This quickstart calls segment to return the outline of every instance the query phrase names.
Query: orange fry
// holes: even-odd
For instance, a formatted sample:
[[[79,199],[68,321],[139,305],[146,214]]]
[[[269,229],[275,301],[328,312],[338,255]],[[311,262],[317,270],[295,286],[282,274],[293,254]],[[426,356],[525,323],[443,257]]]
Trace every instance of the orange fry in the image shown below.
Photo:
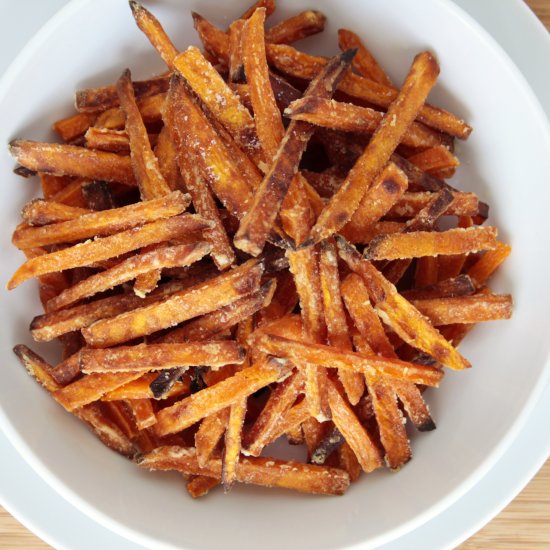
[[[90,126],[94,124],[97,117],[97,113],[78,113],[78,114],[56,121],[52,126],[53,130],[60,136],[63,141],[70,142],[86,133]]]
[[[231,23],[228,29],[229,41],[229,54],[228,58],[229,78],[229,82],[234,83],[241,83],[245,82],[245,78],[242,57],[242,47],[241,40],[242,30],[245,23],[245,19],[237,19]],[[236,92],[240,98],[242,103],[246,105],[240,93]]]
[[[210,490],[219,485],[220,480],[216,478],[199,475],[193,475],[189,476],[189,480],[186,487],[189,494],[192,498],[198,498],[206,495]]]
[[[469,228],[454,228],[443,232],[429,231],[416,231],[392,234],[387,236],[381,235],[372,240],[364,253],[365,258],[372,260],[390,260],[429,256],[460,254],[467,254],[484,250],[494,249],[496,245],[496,227],[486,227],[474,226]]]
[[[171,137],[169,130],[165,124],[159,133],[155,149],[155,154],[158,160],[160,170],[170,189],[175,190],[179,189],[184,191],[185,187],[183,184],[176,158],[176,149]],[[165,103],[163,114],[166,113],[167,104]]]
[[[238,19],[243,19],[245,20],[251,17],[258,8],[265,8],[266,12],[266,17],[267,17],[273,14],[276,8],[276,4],[275,0],[257,0],[254,4],[249,7]]]
[[[151,244],[194,234],[209,227],[209,222],[196,215],[184,214],[150,223],[112,235],[83,243],[78,245],[31,259],[24,263],[16,272],[8,283],[8,289],[13,289],[27,279],[45,274],[87,265],[91,263],[112,258]]]
[[[21,212],[21,216],[28,225],[33,226],[39,226],[66,221],[77,218],[83,215],[92,212],[88,209],[70,206],[64,204],[42,199],[34,199],[25,205]],[[33,247],[40,246],[33,242]]]
[[[282,43],[289,44],[312,35],[322,32],[325,26],[326,18],[321,12],[313,10],[306,10],[286,19],[266,30],[265,35],[265,41],[278,44]]]
[[[426,207],[433,197],[433,193],[429,192],[406,192],[392,208],[387,212],[387,217],[394,218],[401,218],[402,217],[411,218],[417,215],[419,211]],[[453,200],[449,205],[443,215],[468,216],[473,216],[478,213],[479,205],[479,201],[475,193],[453,192]]]
[[[118,130],[94,127],[89,127],[84,136],[87,149],[93,149],[117,153],[128,154],[130,153],[130,147],[128,133],[124,130]]]
[[[244,295],[249,294],[257,289],[264,266],[256,261],[250,261],[217,277],[198,284],[182,291],[173,294],[161,301],[123,313],[109,319],[104,319],[96,322],[82,331],[83,336],[92,347],[106,347],[156,332],[165,328],[172,327],[188,319],[214,311],[235,301]]]
[[[129,136],[131,160],[135,178],[138,184],[142,200],[149,200],[169,194],[170,190],[160,171],[157,159],[152,150],[144,123],[135,100],[130,71],[126,69],[117,82],[117,89],[121,107],[125,114],[126,118],[125,128]]]
[[[265,50],[264,26],[265,18],[265,8],[258,8],[243,26],[241,41],[242,41],[242,56],[246,79],[248,83],[257,134],[262,148],[264,161],[268,166],[272,163],[284,135],[284,129],[279,109],[278,109],[270,82]]]
[[[225,435],[225,446],[222,463],[222,483],[226,492],[229,490],[232,484],[237,478],[237,471],[239,467],[240,460],[242,432],[246,410],[247,401],[245,397],[234,403],[230,407],[230,411],[227,429]]]
[[[439,70],[438,64],[431,54],[423,52],[416,57],[397,97],[389,107],[383,120],[359,159],[336,194],[332,198],[319,217],[311,233],[311,242],[317,242],[339,230],[351,217],[359,205],[365,193],[388,161],[410,124],[415,118],[436,80]]]
[[[203,366],[219,367],[223,365],[242,363],[244,359],[244,352],[234,341],[191,342],[174,344],[141,344],[134,346],[122,346],[106,349],[96,349],[84,348],[80,353],[80,364],[82,372],[88,374],[93,373],[160,370],[178,367]]]
[[[450,170],[452,175],[460,163],[456,156],[446,147],[440,144],[429,147],[425,150],[408,157],[408,161],[415,165],[423,171],[437,176],[441,172],[445,170]]]
[[[393,86],[392,82],[386,73],[366,47],[357,34],[347,29],[338,29],[338,40],[340,49],[343,51],[353,48],[357,48],[357,53],[354,59],[353,64],[354,68],[363,76],[371,80],[392,88]]]
[[[137,103],[140,114],[143,121],[146,125],[153,125],[158,124],[161,120],[161,112],[166,96],[165,92],[140,99]],[[126,117],[122,108],[116,107],[103,112],[98,117],[94,126],[100,128],[115,130],[120,130],[124,129]]]
[[[285,115],[293,119],[306,121],[316,125],[339,131],[372,134],[376,131],[384,117],[384,113],[367,107],[362,107],[349,103],[315,97],[308,97],[295,100],[285,111]],[[441,137],[438,133],[419,123],[413,121],[402,137],[402,143],[409,146],[423,148],[441,146]]]
[[[139,399],[127,400],[126,402],[132,412],[138,429],[140,430],[144,430],[152,426],[156,423],[156,416],[150,399],[145,398],[143,399]]]
[[[367,287],[376,312],[381,318],[388,325],[408,344],[427,353],[446,366],[458,370],[470,367],[470,363],[458,353],[456,349],[445,340],[441,335],[417,309],[398,293],[396,289],[369,261],[362,259],[358,252],[342,238],[337,237],[339,252],[342,258],[354,272],[361,276]]]
[[[100,180],[118,182],[128,185],[135,185],[135,180],[131,165],[130,158],[107,152],[90,150],[82,147],[63,144],[54,144],[23,140],[13,140],[9,146],[10,153],[20,164],[29,169],[58,176],[69,175],[95,180]]]
[[[199,467],[203,467],[207,464],[227,427],[229,416],[229,406],[205,417],[202,421],[195,435],[195,440],[196,454]]]
[[[368,473],[382,466],[383,464],[381,455],[370,435],[368,433],[345,400],[340,394],[333,381],[329,381],[328,388],[328,397],[332,415],[332,419],[334,423],[354,452],[363,470]]]
[[[157,415],[158,422],[155,427],[158,435],[165,435],[178,432],[190,426],[206,416],[214,413],[250,395],[259,389],[288,375],[288,370],[284,368],[275,360],[265,360],[239,372],[227,379],[179,401],[172,406],[161,410]]]
[[[484,253],[482,257],[473,265],[468,269],[467,273],[474,282],[475,285],[479,287],[485,284],[498,267],[508,256],[511,252],[511,247],[508,245],[498,241],[495,248]]]
[[[84,211],[80,208],[60,207],[56,210],[70,211],[72,217],[58,223],[37,227],[17,228],[12,239],[13,244],[21,249],[44,246],[61,243],[73,242],[99,236],[103,236],[127,230],[137,226],[167,218],[181,214],[190,203],[189,196],[177,191],[162,198],[141,202],[118,208],[97,212]],[[51,211],[56,209],[55,203],[47,202],[42,206],[38,200],[34,207],[40,206],[42,210]]]
[[[270,487],[279,487],[306,493],[340,495],[346,491],[349,485],[349,476],[345,470],[276,459],[269,457],[248,457],[241,460],[236,475],[236,481]],[[221,479],[222,463],[220,459],[212,459],[202,468],[198,465],[195,449],[172,446],[158,448],[145,455],[138,458],[138,465],[149,470],[176,470],[187,474],[204,475]]]
[[[234,239],[235,246],[252,255],[257,256],[262,250],[299,163],[303,153],[313,132],[313,127],[307,123],[299,121],[291,121],[288,127],[275,157],[261,184],[255,193],[253,201],[248,212],[241,222]],[[323,97],[330,97],[350,63],[353,52],[347,52],[332,59],[311,82],[304,95],[319,95]]]

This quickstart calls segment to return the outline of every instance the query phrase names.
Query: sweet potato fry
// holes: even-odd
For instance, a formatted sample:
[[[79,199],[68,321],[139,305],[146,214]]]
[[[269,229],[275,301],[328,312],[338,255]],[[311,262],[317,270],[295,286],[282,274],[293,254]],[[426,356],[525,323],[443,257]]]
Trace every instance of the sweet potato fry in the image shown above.
[[[311,364],[331,368],[345,369],[354,372],[369,373],[374,376],[378,373],[389,377],[437,387],[444,373],[438,369],[399,360],[352,352],[341,351],[326,345],[306,343],[279,336],[264,333],[254,337],[253,345],[263,352],[292,361],[296,366]]]
[[[496,227],[483,227],[475,226],[467,229],[461,228],[450,229],[444,232],[424,231],[417,231],[398,233],[377,237],[371,241],[364,253],[365,258],[372,260],[391,260],[418,257],[455,254],[466,254],[496,248]]]
[[[45,314],[34,318],[30,326],[33,337],[36,341],[50,341],[57,337],[72,331],[76,331],[91,324],[97,320],[112,317],[129,310],[148,305],[157,301],[161,300],[169,295],[182,290],[188,286],[182,281],[172,281],[161,286],[153,293],[144,298],[132,294],[118,295],[112,296],[70,308]]]
[[[307,183],[301,172],[297,172],[294,176],[281,206],[280,216],[283,229],[293,239],[296,244],[301,244],[308,234],[315,221],[315,213],[313,209],[305,187]]]
[[[159,53],[166,64],[171,68],[173,60],[178,53],[178,51],[173,44],[160,23],[151,13],[140,4],[134,0],[130,0],[129,3],[136,23],[149,40],[153,46]]]
[[[72,180],[68,184],[51,196],[51,201],[71,206],[82,208],[87,208],[87,202],[82,191],[83,186],[86,181],[82,178],[71,178]]]
[[[144,374],[139,378],[115,389],[102,396],[102,401],[132,400],[151,399],[165,399],[189,394],[189,378],[185,376],[184,380],[176,380],[169,390],[159,396],[155,395],[150,386],[157,377],[157,373],[153,372]]]
[[[226,33],[212,24],[198,13],[192,12],[194,26],[202,42],[207,53],[223,66],[228,65],[229,55],[229,38]],[[249,13],[247,10],[248,17],[241,17],[238,19],[246,19],[252,15],[254,10]]]
[[[265,8],[266,12],[266,17],[267,17],[273,14],[276,8],[275,0],[257,0],[254,4],[249,7],[238,19],[246,20],[250,18],[258,8]]]
[[[264,266],[256,261],[250,261],[217,277],[184,290],[173,294],[162,301],[121,314],[109,319],[100,320],[82,331],[87,342],[94,347],[106,347],[152,333],[162,329],[174,326],[188,319],[214,311],[235,301],[244,295],[249,294],[257,289]]]
[[[135,178],[139,187],[142,200],[149,200],[169,194],[170,190],[160,171],[157,159],[152,150],[144,123],[135,100],[130,71],[126,69],[117,82],[117,90],[121,107],[126,117],[125,127],[129,137],[132,166]]]
[[[34,199],[25,205],[21,212],[21,216],[28,225],[33,226],[39,226],[71,220],[90,213],[89,209],[74,207],[59,203],[42,199]]]
[[[292,407],[303,388],[304,381],[301,372],[295,372],[273,389],[266,404],[252,426],[245,434],[243,442],[243,446],[245,454],[255,456],[259,456],[265,446],[274,440],[272,434],[288,410]]]
[[[244,68],[242,58],[242,52],[241,35],[243,27],[245,23],[245,19],[237,19],[231,23],[228,29],[229,41],[229,47],[228,64],[229,74],[228,81],[234,83],[244,83],[245,79]],[[239,93],[236,94],[240,97]]]
[[[174,343],[188,341],[206,340],[248,318],[252,317],[255,313],[270,304],[276,285],[276,280],[270,279],[260,287],[260,289],[235,301],[230,304],[187,323],[181,327],[173,330],[161,337],[158,341],[165,343]]]
[[[353,62],[353,67],[363,76],[369,79],[389,87],[393,87],[392,82],[386,73],[366,47],[357,34],[347,29],[338,29],[338,40],[339,46],[342,51],[352,48],[356,48],[358,50]]]
[[[340,495],[344,493],[349,485],[349,476],[345,470],[276,459],[269,457],[248,457],[241,460],[236,475],[236,481],[270,487],[279,487],[306,493]],[[212,459],[203,468],[199,467],[196,457],[195,449],[172,446],[170,447],[160,447],[143,456],[138,458],[138,465],[149,470],[176,470],[187,474],[204,475],[221,479],[222,464],[220,459]]]
[[[9,148],[11,154],[19,163],[27,168],[40,172],[60,176],[66,175],[101,180],[118,182],[128,185],[135,185],[135,179],[133,174],[129,157],[125,157],[112,153],[100,151],[95,151],[71,145],[46,143],[24,140],[15,140],[10,143]]]
[[[407,188],[408,181],[404,173],[394,164],[390,162],[381,173],[374,181],[371,187],[367,190],[358,207],[347,224],[345,224],[341,231],[342,235],[351,242],[358,243],[368,242],[365,237],[369,236],[368,231],[369,227],[385,215],[388,210],[400,199]]]
[[[180,174],[176,156],[176,149],[168,129],[165,124],[158,135],[155,150],[155,154],[158,160],[159,168],[165,180],[172,191],[178,190],[186,190]],[[167,107],[165,103],[164,110],[164,114]]]
[[[408,157],[408,161],[412,163],[425,172],[437,176],[438,173],[443,170],[451,170],[454,174],[454,170],[458,167],[460,163],[456,156],[446,147],[442,145],[434,145],[425,150]]]
[[[480,287],[486,283],[495,271],[508,256],[511,252],[511,247],[499,241],[496,244],[495,248],[484,253],[482,257],[473,265],[468,269],[467,273],[477,287]]]
[[[119,100],[115,84],[103,87],[78,90],[75,95],[75,101],[76,109],[82,113],[93,113],[119,107]],[[160,94],[168,90],[170,74],[166,73],[143,81],[134,81],[133,85],[135,97],[139,99]]]
[[[240,217],[249,209],[252,198],[251,185],[238,170],[234,162],[220,138],[202,111],[188,91],[181,76],[173,76],[171,87],[178,90],[177,97],[178,101],[174,108],[180,118],[186,122],[186,127],[194,130],[180,135],[182,139],[182,146],[187,148],[192,155],[200,172],[215,194],[233,215]]]
[[[291,312],[297,304],[299,299],[297,293],[295,283],[292,275],[287,271],[276,276],[277,284],[273,297],[268,305],[259,311],[257,323],[260,325],[266,322],[283,317]]]
[[[267,44],[266,49],[268,61],[278,70],[288,75],[307,80],[313,78],[327,61],[325,58],[310,55],[300,52],[291,46],[280,44]],[[398,91],[371,80],[348,72],[338,88],[350,97],[365,101],[373,105],[387,109],[397,97]],[[466,139],[473,129],[455,115],[426,103],[416,115],[417,120],[435,129],[461,139]]]
[[[334,423],[354,452],[363,470],[368,473],[382,466],[383,464],[381,455],[375,443],[367,431],[362,425],[346,401],[340,394],[333,381],[329,381],[328,388],[328,396],[331,409],[332,417]]]
[[[415,283],[416,289],[435,284],[438,280],[438,258],[435,256],[424,256],[417,259],[415,269]]]
[[[326,17],[321,12],[313,10],[306,10],[286,19],[266,30],[265,35],[265,41],[268,42],[278,44],[282,43],[287,44],[293,43],[299,40],[323,31],[326,23]]]
[[[471,295],[475,292],[476,288],[472,280],[468,275],[463,274],[454,278],[441,280],[433,284],[426,286],[404,291],[401,294],[410,301],[417,300],[454,297]]]
[[[196,211],[212,222],[213,226],[206,235],[212,245],[212,256],[219,269],[227,269],[235,260],[235,255],[224,227],[220,218],[217,206],[205,179],[204,179],[186,145],[186,137],[189,133],[189,129],[184,117],[179,116],[181,105],[187,101],[187,93],[179,81],[175,81],[169,92],[163,116],[167,128],[174,145],[177,164],[185,182],[185,186],[192,198]]]
[[[363,134],[373,134],[381,123],[385,113],[366,107],[362,107],[349,103],[315,97],[309,97],[295,100],[285,111],[285,115],[293,119],[305,121],[331,129],[347,132],[353,132]],[[440,146],[442,139],[438,133],[419,123],[413,121],[402,137],[402,143],[409,146],[422,148]]]
[[[79,113],[57,121],[52,126],[53,130],[60,136],[63,141],[69,142],[85,134],[88,129],[94,124],[98,114],[92,113]]]
[[[188,84],[220,123],[224,126],[241,148],[257,163],[261,159],[257,136],[253,118],[234,92],[228,86],[220,75],[195,47],[189,47],[186,51],[178,55],[174,61],[175,68],[184,76]]]
[[[137,103],[139,111],[143,121],[147,125],[153,125],[158,124],[161,120],[161,112],[166,96],[165,92],[140,99]],[[99,115],[95,123],[94,127],[116,130],[124,129],[125,123],[125,114],[121,108],[117,107],[103,112]]]
[[[130,440],[134,440],[138,438],[139,432],[138,428],[131,410],[126,402],[120,401],[100,403],[102,407],[106,413],[119,428]]]
[[[238,231],[234,239],[235,246],[252,255],[258,255],[262,250],[268,236],[309,139],[313,131],[312,126],[307,123],[299,121],[291,121],[271,166],[260,186],[256,191],[253,201],[247,214],[241,221]],[[319,95],[323,97],[329,97],[338,84],[354,53],[346,52],[340,56],[333,58],[308,86],[305,95]]]
[[[392,208],[387,213],[387,218],[403,218],[401,217],[411,218],[417,215],[419,211],[426,207],[433,198],[433,193],[427,192],[406,192]],[[453,192],[453,200],[449,205],[443,215],[466,216],[472,216],[478,214],[479,202],[477,196],[473,193],[457,192]]]
[[[408,344],[427,353],[443,364],[451,368],[460,370],[471,366],[467,360],[461,356],[455,348],[448,343],[414,306],[399,294],[395,288],[369,261],[362,259],[358,252],[342,238],[336,237],[340,255],[350,268],[354,272],[361,276],[367,287],[376,312],[381,318],[388,325]]]
[[[91,263],[111,258],[150,244],[194,234],[209,227],[209,222],[196,215],[183,214],[150,223],[112,235],[101,238],[28,260],[16,272],[8,283],[8,289],[14,288],[29,278],[35,277],[45,274],[87,265]]]
[[[270,85],[265,49],[264,25],[265,19],[265,8],[258,8],[243,26],[241,41],[242,41],[242,57],[246,79],[248,83],[257,134],[262,148],[263,156],[266,165],[270,165],[274,159],[284,135],[284,129],[280,113],[276,103],[273,91]]]
[[[229,416],[229,406],[203,418],[195,436],[195,443],[197,460],[200,467],[204,467],[208,462],[212,455],[227,427]]]
[[[219,485],[220,480],[216,478],[199,475],[190,475],[186,487],[189,494],[192,498],[198,498],[206,495],[210,490]]]
[[[416,56],[402,88],[394,102],[390,105],[384,118],[361,156],[338,191],[332,198],[319,217],[311,233],[311,242],[317,242],[339,230],[351,217],[359,205],[368,188],[372,185],[375,177],[380,173],[424,102],[436,79],[439,72],[438,64],[430,53],[424,52]]]
[[[27,371],[37,382],[49,392],[51,393],[59,389],[60,386],[51,374],[52,367],[38,355],[25,345],[20,344],[14,347],[13,351]]]
[[[352,343],[349,332],[348,324],[341,296],[337,252],[333,241],[325,241],[320,245],[319,264],[320,279],[324,308],[324,316],[327,328],[328,341],[331,346],[344,351],[352,351]],[[356,405],[364,392],[364,378],[361,373],[354,373],[344,370],[339,370],[338,375],[350,403]]]
[[[85,376],[70,384],[53,392],[53,397],[67,410],[71,412],[78,408],[98,400],[107,393],[141,376],[142,372],[116,372],[114,373],[101,373]]]
[[[141,344],[134,346],[122,346],[106,349],[96,349],[84,348],[80,353],[80,364],[82,372],[88,374],[93,373],[139,371],[145,372],[153,370],[160,370],[178,367],[199,366],[203,365],[217,367],[228,364],[235,364],[242,363],[244,359],[244,352],[234,341],[191,342],[174,344]]]
[[[143,399],[139,399],[127,400],[126,402],[132,412],[138,429],[140,430],[144,430],[152,426],[156,423],[156,416],[150,399],[145,398]]]
[[[411,302],[419,311],[429,319],[434,326],[454,324],[465,324],[504,319],[509,319],[512,314],[512,299],[510,295],[478,294],[471,296],[467,296],[425,299],[416,299]]]
[[[158,411],[157,418],[156,431],[160,436],[181,431],[195,423],[199,420],[228,406],[264,387],[273,382],[280,380],[288,375],[288,369],[283,368],[276,360],[265,360],[239,372],[233,376],[188,397],[167,408]]]
[[[239,466],[241,449],[242,433],[247,402],[246,398],[242,398],[241,400],[234,403],[230,406],[229,418],[224,443],[225,448],[222,461],[222,483],[224,487],[226,493],[237,478],[237,471]]]
[[[52,200],[52,197],[58,193],[76,179],[69,176],[56,176],[44,173],[39,174],[40,181],[40,185],[44,199],[47,200]],[[28,171],[35,174],[37,173],[33,171]],[[28,169],[20,166],[27,171]]]
[[[103,128],[89,127],[84,136],[87,149],[93,149],[112,152],[116,153],[129,154],[130,150],[128,135],[125,130],[116,130]]]
[[[58,207],[57,210],[69,211],[72,215],[65,221],[40,227],[29,227],[15,230],[12,241],[14,245],[21,249],[44,246],[53,244],[79,241],[93,237],[109,235],[151,222],[175,216],[182,213],[190,203],[190,197],[176,190],[165,197],[99,212],[85,212],[81,209]],[[42,205],[37,201],[35,205],[49,212],[56,209],[55,203],[46,203]]]

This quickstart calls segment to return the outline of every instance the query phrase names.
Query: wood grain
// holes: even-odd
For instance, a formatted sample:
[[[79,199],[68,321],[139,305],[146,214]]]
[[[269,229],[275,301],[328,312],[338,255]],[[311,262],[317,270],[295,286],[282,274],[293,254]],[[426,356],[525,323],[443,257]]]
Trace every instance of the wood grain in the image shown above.
[[[488,524],[466,542],[459,546],[459,550],[516,550],[520,549],[543,550],[550,548],[550,460],[548,460],[535,477],[513,502]],[[24,549],[29,550],[44,550],[52,548],[32,534],[0,506],[0,550]],[[528,4],[549,30],[550,28],[550,0],[526,0]]]

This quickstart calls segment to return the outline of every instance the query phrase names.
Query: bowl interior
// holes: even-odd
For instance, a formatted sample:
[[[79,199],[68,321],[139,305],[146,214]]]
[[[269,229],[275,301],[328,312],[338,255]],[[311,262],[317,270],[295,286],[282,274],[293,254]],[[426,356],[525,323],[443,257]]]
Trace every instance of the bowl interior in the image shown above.
[[[493,41],[470,19],[444,0],[425,0],[420,4],[402,0],[381,3],[376,0],[318,0],[314,5],[329,17],[325,33],[297,44],[302,49],[328,55],[337,52],[336,29],[347,26],[360,34],[396,82],[401,82],[415,53],[426,48],[436,53],[442,68],[440,81],[429,100],[469,120],[475,130],[468,142],[456,144],[462,164],[452,183],[461,189],[474,191],[491,206],[491,222],[499,227],[501,239],[512,244],[514,252],[492,285],[496,291],[512,293],[516,302],[513,320],[476,327],[461,349],[475,367],[467,372],[448,372],[441,389],[426,393],[438,430],[427,434],[411,434],[414,458],[398,475],[382,472],[366,476],[341,498],[322,498],[237,486],[228,497],[217,491],[201,501],[191,501],[178,474],[144,472],[103,447],[79,422],[66,413],[28,377],[10,352],[15,343],[26,343],[37,349],[26,329],[32,316],[41,312],[33,282],[8,293],[2,292],[0,351],[4,359],[4,375],[0,398],[0,423],[23,455],[52,486],[94,519],[137,542],[156,547],[218,548],[222,540],[224,548],[329,548],[359,545],[370,547],[395,538],[449,506],[487,471],[513,437],[548,378],[548,339],[544,339],[549,293],[545,272],[548,257],[543,245],[550,231],[547,207],[549,201],[550,145],[546,119],[520,75]],[[1,144],[15,138],[54,139],[48,127],[54,120],[71,113],[74,89],[112,83],[128,65],[136,79],[165,69],[133,21],[126,2],[80,0],[72,3],[39,34],[0,86]],[[194,9],[222,26],[242,12],[249,1],[222,2],[211,0],[162,0],[146,3],[160,19],[179,48],[198,43],[189,12]],[[13,162],[4,148],[1,154],[3,177],[0,206],[3,221],[1,278],[4,282],[24,259],[9,243],[21,206],[37,193],[37,183],[11,175]],[[280,0],[273,22],[313,5],[305,0]]]

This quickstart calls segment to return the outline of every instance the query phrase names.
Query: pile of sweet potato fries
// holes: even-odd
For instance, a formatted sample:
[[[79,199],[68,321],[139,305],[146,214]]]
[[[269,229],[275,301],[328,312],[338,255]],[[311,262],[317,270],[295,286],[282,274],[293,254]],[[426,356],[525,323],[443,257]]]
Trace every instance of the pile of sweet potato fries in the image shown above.
[[[126,68],[115,85],[76,92],[77,113],[53,125],[64,144],[14,140],[9,146],[22,176],[39,175],[43,196],[25,205],[12,241],[28,258],[8,282],[8,289],[36,277],[45,313],[34,318],[30,328],[35,341],[61,341],[63,357],[53,366],[22,344],[14,348],[19,359],[60,405],[84,421],[106,445],[150,470],[176,470],[186,475],[188,492],[197,498],[221,483],[227,491],[235,481],[321,494],[342,494],[359,475],[386,466],[396,471],[412,457],[406,422],[420,432],[436,428],[422,392],[441,383],[445,367],[460,370],[471,366],[456,348],[475,323],[510,317],[511,296],[492,293],[485,284],[511,250],[498,240],[496,228],[483,225],[489,209],[474,193],[459,191],[447,183],[460,163],[453,152],[454,139],[466,139],[472,129],[458,117],[425,101],[439,74],[438,63],[429,51],[417,54],[402,85],[397,87],[356,34],[343,28],[337,33],[341,52],[330,59],[304,54],[291,44],[324,29],[325,16],[307,10],[266,29],[265,21],[275,10],[274,0],[259,0],[224,31],[194,12],[194,24],[205,49],[178,50],[150,11],[130,0],[134,20],[167,65],[166,73],[135,83]],[[279,438],[308,447],[305,463],[269,457],[269,445]]]

